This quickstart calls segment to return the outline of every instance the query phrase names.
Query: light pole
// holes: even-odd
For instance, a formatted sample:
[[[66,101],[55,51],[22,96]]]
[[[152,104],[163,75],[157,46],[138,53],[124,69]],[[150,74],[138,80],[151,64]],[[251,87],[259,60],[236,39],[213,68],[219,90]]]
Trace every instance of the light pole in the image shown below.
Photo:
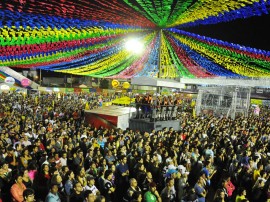
[[[39,71],[40,69],[39,74],[39,83],[41,87],[42,81],[42,72],[40,67]]]
[[[162,35],[162,28],[159,33],[160,37],[159,36],[160,40],[159,48],[158,63],[158,74],[157,78],[160,79],[161,77],[161,49],[162,45],[161,47],[162,43],[161,45],[162,37],[161,39]],[[156,92],[159,93],[160,93],[161,89],[161,87],[157,86],[156,89],[157,87]]]

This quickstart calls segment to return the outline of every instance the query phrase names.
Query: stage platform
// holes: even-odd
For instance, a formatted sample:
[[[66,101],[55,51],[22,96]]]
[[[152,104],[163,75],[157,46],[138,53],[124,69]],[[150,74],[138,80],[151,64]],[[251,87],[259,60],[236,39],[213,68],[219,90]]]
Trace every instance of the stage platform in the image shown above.
[[[150,118],[142,119],[133,119],[136,115],[136,109],[132,107],[126,107],[114,105],[110,105],[112,106],[108,106],[91,110],[86,110],[85,113],[85,118],[86,122],[98,128],[102,126],[104,128],[120,128],[124,130],[127,128],[129,128],[135,131],[136,130],[151,132],[153,129],[157,130],[161,130],[165,127],[173,127],[175,131],[180,129],[180,124],[179,120],[160,121],[150,122]]]
[[[172,127],[175,129],[173,130],[180,130],[180,122],[179,120],[175,120],[161,121],[150,122],[150,119],[132,119],[132,117],[129,121],[129,128],[135,131],[137,130],[142,131],[150,132],[155,129],[156,131],[161,130],[165,127],[169,128]]]
[[[126,107],[114,105],[110,105],[112,106],[104,106],[104,107],[91,110],[85,110],[85,116],[86,122],[98,128],[101,126],[104,128],[112,128],[117,129],[115,128],[120,128],[124,130],[129,127],[129,118],[130,118],[136,115],[135,114],[136,109],[132,107]]]

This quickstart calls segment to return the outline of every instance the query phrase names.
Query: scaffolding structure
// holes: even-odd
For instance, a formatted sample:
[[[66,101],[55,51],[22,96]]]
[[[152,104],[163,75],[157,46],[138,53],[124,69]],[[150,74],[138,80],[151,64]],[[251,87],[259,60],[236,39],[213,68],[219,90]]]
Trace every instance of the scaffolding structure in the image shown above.
[[[223,116],[230,117],[234,120],[236,116],[241,115],[246,116],[247,118],[250,104],[250,100],[251,88],[247,87],[229,86],[219,86],[215,87],[199,87],[199,90],[196,103],[196,114],[197,116],[203,113],[207,113],[211,112],[215,116]]]

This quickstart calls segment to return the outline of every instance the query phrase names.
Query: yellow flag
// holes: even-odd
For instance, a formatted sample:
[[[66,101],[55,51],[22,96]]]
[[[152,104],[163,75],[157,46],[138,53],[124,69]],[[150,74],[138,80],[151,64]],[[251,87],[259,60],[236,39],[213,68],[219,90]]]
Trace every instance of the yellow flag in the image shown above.
[[[196,112],[194,107],[193,110],[193,117],[196,118]]]
[[[191,103],[191,107],[194,107],[196,104],[197,103],[193,100]]]
[[[38,104],[38,96],[36,96],[35,99],[35,104]]]
[[[90,110],[90,108],[88,102],[86,102],[85,109],[86,110]]]

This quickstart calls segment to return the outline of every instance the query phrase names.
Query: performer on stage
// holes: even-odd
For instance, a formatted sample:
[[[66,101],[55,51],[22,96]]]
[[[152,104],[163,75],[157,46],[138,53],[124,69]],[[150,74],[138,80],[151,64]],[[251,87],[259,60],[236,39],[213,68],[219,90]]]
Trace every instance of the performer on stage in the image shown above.
[[[136,94],[135,99],[136,114],[136,117],[134,118],[139,119],[140,118],[140,114],[141,102],[141,98],[139,94]]]
[[[157,102],[156,107],[156,111],[157,115],[156,116],[157,120],[160,120],[161,118],[161,109],[162,99],[160,95],[158,93],[157,95],[157,99],[156,104]]]
[[[151,115],[150,122],[152,122],[156,120],[156,109],[157,99],[155,94],[154,94],[152,99],[151,102],[151,106],[150,104],[151,108]]]
[[[161,110],[161,120],[167,120],[167,109],[169,102],[168,97],[165,95],[163,98]]]
[[[166,113],[166,120],[171,120],[172,116],[173,104],[174,106],[173,96],[171,95],[169,95],[168,100],[168,105]]]
[[[146,118],[147,114],[147,109],[148,111],[147,107],[148,103],[148,95],[145,94],[142,99],[141,109],[142,111],[141,117],[142,119]]]
[[[151,106],[152,102],[152,95],[150,94],[148,94],[147,99],[146,114],[146,118],[150,118],[151,120],[152,116],[152,110]]]
[[[174,101],[174,106],[172,112],[172,119],[175,120],[177,119],[177,115],[181,102],[180,97],[176,97],[176,99]]]
[[[159,110],[160,112],[160,106],[159,99],[157,94],[154,94],[151,101],[151,113],[150,122],[152,122],[158,120]]]

